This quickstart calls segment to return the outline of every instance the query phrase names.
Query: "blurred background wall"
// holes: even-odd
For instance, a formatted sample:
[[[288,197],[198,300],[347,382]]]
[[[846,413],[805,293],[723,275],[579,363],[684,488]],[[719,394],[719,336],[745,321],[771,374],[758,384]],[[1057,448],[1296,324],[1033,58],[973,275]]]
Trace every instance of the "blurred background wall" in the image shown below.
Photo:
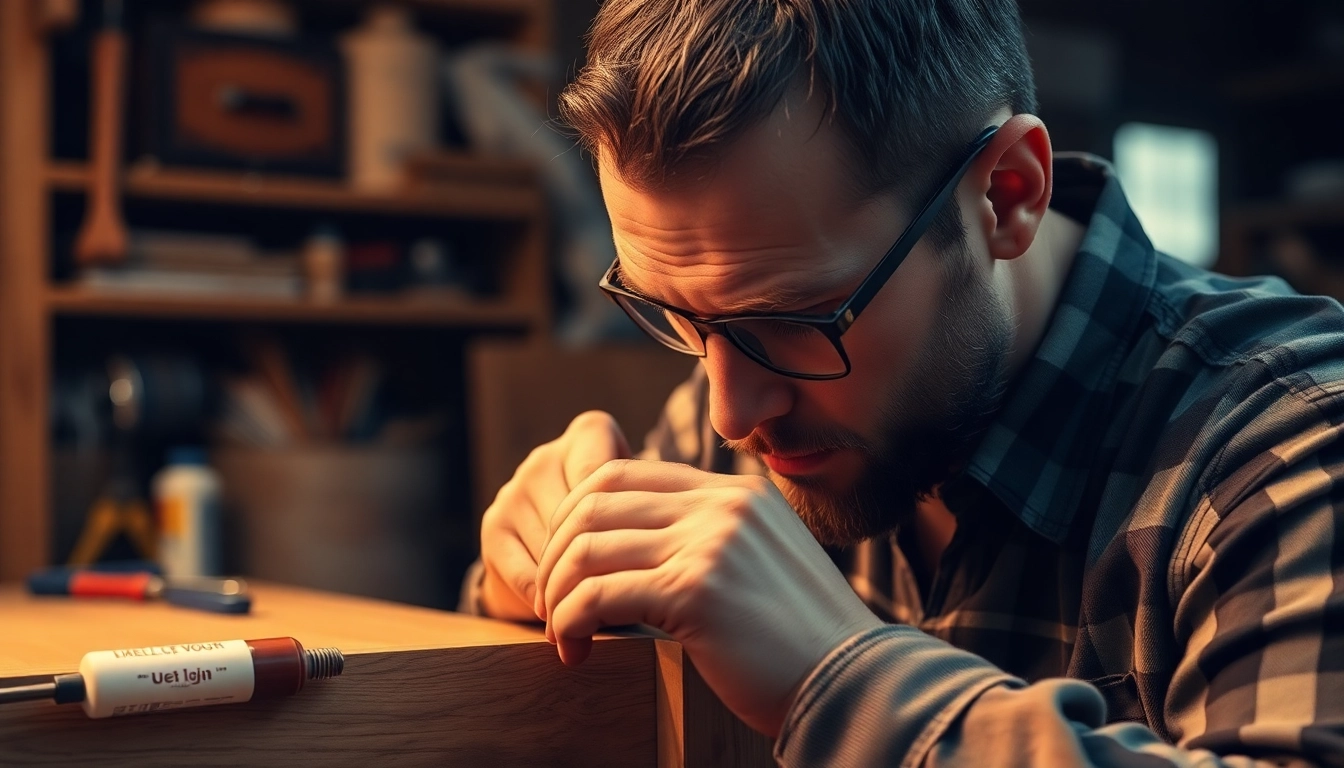
[[[43,564],[141,556],[187,537],[218,553],[217,568],[250,576],[449,607],[462,571],[475,555],[478,516],[530,447],[555,436],[579,410],[601,406],[617,414],[637,442],[691,361],[647,346],[593,286],[614,253],[590,163],[547,123],[558,91],[583,62],[582,36],[598,6],[593,0],[123,0],[16,0],[0,4],[0,578],[14,579]],[[1057,150],[1083,150],[1115,160],[1127,192],[1160,249],[1231,274],[1278,273],[1302,290],[1344,297],[1344,149],[1344,5],[1330,0],[1081,3],[1062,0],[1022,0],[1042,110]],[[206,478],[193,486],[166,484],[163,477]]]

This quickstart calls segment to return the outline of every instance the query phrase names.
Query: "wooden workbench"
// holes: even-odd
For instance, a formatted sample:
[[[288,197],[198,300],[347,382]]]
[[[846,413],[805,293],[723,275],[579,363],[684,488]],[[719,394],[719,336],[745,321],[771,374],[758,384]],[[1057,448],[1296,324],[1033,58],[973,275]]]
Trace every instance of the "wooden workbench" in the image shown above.
[[[86,651],[217,640],[293,636],[308,648],[335,646],[346,655],[341,677],[310,682],[299,694],[285,699],[90,721],[78,705],[29,702],[0,706],[0,765],[201,766],[274,765],[362,766],[425,765],[742,766],[771,765],[770,742],[735,719],[709,691],[675,643],[633,634],[597,638],[590,658],[578,668],[565,667],[539,629],[440,611],[254,582],[254,604],[251,616],[216,615],[167,605],[111,600],[30,597],[17,585],[0,585],[0,687],[49,681],[52,675],[74,671]]]

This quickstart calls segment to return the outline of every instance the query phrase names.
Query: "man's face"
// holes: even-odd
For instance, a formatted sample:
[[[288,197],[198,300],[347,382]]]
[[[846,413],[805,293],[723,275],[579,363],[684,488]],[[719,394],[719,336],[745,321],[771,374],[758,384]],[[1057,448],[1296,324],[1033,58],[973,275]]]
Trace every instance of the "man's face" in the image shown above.
[[[967,454],[997,402],[1012,331],[1004,303],[992,286],[988,260],[969,245],[938,253],[922,240],[841,340],[853,366],[847,378],[808,382],[773,373],[753,362],[721,336],[711,335],[703,363],[710,379],[710,422],[730,448],[761,457],[781,490],[819,540],[829,544],[849,543],[887,532],[911,513],[918,498],[934,489]],[[714,166],[686,173],[654,191],[631,187],[600,157],[599,175],[612,223],[623,283],[648,296],[705,317],[749,311],[825,314],[842,304],[897,238],[919,200],[904,206],[888,195],[858,202],[843,162],[840,137],[811,103],[780,108],[730,146]]]

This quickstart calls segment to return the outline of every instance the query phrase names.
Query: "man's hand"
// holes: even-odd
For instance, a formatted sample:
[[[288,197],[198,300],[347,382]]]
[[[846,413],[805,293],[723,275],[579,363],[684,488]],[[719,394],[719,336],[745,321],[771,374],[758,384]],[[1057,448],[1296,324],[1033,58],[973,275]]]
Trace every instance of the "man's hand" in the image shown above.
[[[540,618],[534,611],[535,579],[539,559],[548,534],[548,525],[552,515],[575,486],[608,461],[631,456],[629,446],[619,427],[610,415],[599,411],[589,411],[575,418],[561,437],[535,449],[519,467],[511,480],[502,487],[491,506],[484,513],[481,525],[481,548],[485,574],[480,605],[488,616],[517,621],[534,621]]]
[[[578,664],[589,654],[593,633],[603,626],[645,623],[668,633],[681,643],[710,687],[745,723],[770,736],[776,735],[799,687],[809,672],[845,639],[882,623],[861,601],[776,487],[765,478],[711,474],[680,464],[643,461],[612,461],[575,487],[549,520],[550,536],[539,559],[535,611],[547,621],[547,632],[566,664]]]

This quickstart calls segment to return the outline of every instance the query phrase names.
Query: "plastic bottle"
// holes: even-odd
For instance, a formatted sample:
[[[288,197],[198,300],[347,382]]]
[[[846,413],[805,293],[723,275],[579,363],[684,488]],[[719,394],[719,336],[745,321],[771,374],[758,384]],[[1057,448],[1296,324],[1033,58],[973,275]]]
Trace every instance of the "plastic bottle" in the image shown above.
[[[316,228],[303,244],[301,255],[309,297],[316,302],[334,302],[342,297],[345,285],[345,246],[338,230],[329,224],[322,224]]]
[[[384,191],[398,187],[404,182],[403,168],[406,157],[414,152],[432,149],[437,142],[440,115],[439,56],[434,40],[416,31],[410,11],[396,5],[374,5],[368,12],[364,25],[342,37],[341,46],[347,64],[349,144],[349,175],[352,185],[363,189]]]
[[[195,446],[173,448],[168,452],[168,464],[153,477],[152,486],[156,514],[159,525],[159,560],[165,576],[172,578],[219,575],[222,569],[222,528],[220,499],[221,483],[219,476],[207,463],[205,449]]]

